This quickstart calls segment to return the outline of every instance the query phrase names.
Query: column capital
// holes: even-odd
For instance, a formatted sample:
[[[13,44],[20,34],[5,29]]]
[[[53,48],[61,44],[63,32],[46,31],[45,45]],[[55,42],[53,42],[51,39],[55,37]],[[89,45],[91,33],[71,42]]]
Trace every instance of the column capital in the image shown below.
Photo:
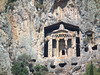
[[[58,41],[59,41],[59,38],[55,39]]]
[[[58,58],[59,54],[59,39],[57,37],[56,41],[57,40],[56,48],[57,46],[56,51],[56,55]]]
[[[65,41],[69,40],[67,39],[69,38],[64,38]]]

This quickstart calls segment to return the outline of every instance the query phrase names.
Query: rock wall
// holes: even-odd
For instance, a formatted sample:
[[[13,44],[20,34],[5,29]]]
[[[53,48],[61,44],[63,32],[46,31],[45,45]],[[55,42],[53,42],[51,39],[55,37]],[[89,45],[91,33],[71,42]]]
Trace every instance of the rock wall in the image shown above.
[[[11,70],[10,72],[11,66],[11,62],[9,57],[9,53],[5,50],[7,49],[3,49],[5,48],[1,45],[0,46],[0,74],[3,75],[11,75]]]
[[[42,53],[44,48],[44,27],[54,24],[58,22],[62,21],[66,23],[72,24],[80,27],[82,33],[82,37],[84,37],[80,39],[83,40],[85,36],[85,32],[88,30],[93,30],[94,32],[95,38],[94,36],[95,42],[95,44],[98,44],[100,41],[100,4],[100,0],[51,0],[18,0],[9,5],[7,9],[7,12],[4,11],[4,3],[3,1],[7,1],[5,0],[1,0],[2,2],[0,2],[0,12],[1,10],[4,12],[1,12],[0,17],[0,45],[2,45],[4,49],[4,50],[12,52],[11,57],[11,59],[17,59],[18,56],[24,53],[26,53],[32,56],[32,58],[37,58],[40,60],[43,55]],[[9,55],[7,55],[7,61],[10,63]],[[3,56],[5,55],[3,54],[2,54]],[[9,66],[8,63],[7,65]]]

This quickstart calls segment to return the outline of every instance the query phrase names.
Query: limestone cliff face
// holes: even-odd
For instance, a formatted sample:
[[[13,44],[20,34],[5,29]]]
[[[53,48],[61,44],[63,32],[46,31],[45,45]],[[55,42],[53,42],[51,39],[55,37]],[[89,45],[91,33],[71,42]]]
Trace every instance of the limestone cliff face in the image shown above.
[[[42,56],[42,52],[44,48],[44,27],[54,24],[58,22],[63,21],[63,22],[79,26],[84,37],[85,34],[83,33],[86,32],[88,30],[93,30],[95,35],[95,44],[96,44],[100,42],[99,37],[100,39],[100,0],[17,0],[17,1],[8,6],[7,10],[8,11],[0,14],[0,41],[1,45],[6,49],[4,50],[10,51],[12,52],[11,59],[15,59],[20,55],[24,53],[26,53],[30,55],[34,58],[41,58]],[[1,6],[2,6],[3,1],[0,5]],[[0,8],[1,10],[1,7]],[[99,42],[98,41],[99,39]]]
[[[5,6],[8,0],[0,0],[0,12],[3,12],[5,10]]]

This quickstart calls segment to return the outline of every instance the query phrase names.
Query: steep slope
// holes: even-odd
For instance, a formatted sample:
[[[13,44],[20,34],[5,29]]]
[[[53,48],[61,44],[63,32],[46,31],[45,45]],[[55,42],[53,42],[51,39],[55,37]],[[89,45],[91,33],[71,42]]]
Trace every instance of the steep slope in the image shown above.
[[[72,24],[80,27],[82,34],[83,32],[83,36],[82,41],[83,39],[87,30],[91,30],[94,31],[95,37],[94,36],[95,41],[95,45],[96,44],[100,43],[100,0],[17,0],[17,1],[9,5],[8,4],[7,12],[1,13],[0,16],[0,34],[3,34],[1,35],[0,36],[0,43],[4,48],[7,51],[9,51],[13,54],[9,55],[11,56],[11,59],[17,59],[18,56],[24,53],[26,53],[32,56],[32,58],[36,58],[41,59],[41,57],[43,57],[42,53],[44,48],[44,27],[54,24],[58,22],[62,21],[66,23]],[[1,0],[0,5],[0,11],[3,10],[4,10],[5,0]],[[7,58],[9,57],[8,55]],[[3,53],[2,55],[4,55]]]

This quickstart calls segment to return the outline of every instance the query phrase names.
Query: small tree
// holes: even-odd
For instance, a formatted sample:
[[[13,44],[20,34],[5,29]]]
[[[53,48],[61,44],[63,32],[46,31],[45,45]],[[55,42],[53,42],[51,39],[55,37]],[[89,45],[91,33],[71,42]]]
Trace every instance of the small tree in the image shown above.
[[[95,68],[92,63],[93,62],[89,63],[86,67],[86,71],[85,75],[94,75],[94,68]]]
[[[11,70],[14,75],[28,75],[28,71],[24,65],[24,63],[16,62],[15,61],[11,69]]]
[[[34,68],[34,73],[32,74],[37,75],[45,75],[48,71],[47,67],[45,66],[40,65],[36,65]]]
[[[20,56],[19,56],[17,60],[14,62],[12,67],[11,70],[14,75],[28,75],[28,71],[26,67],[26,66],[31,58],[29,55],[25,54],[24,54]]]
[[[91,61],[90,70],[90,71],[89,75],[94,75],[93,69],[93,65]]]
[[[22,62],[23,62],[26,66],[31,59],[31,56],[27,55],[28,54],[24,54],[20,56],[19,56],[17,60],[17,61]]]

